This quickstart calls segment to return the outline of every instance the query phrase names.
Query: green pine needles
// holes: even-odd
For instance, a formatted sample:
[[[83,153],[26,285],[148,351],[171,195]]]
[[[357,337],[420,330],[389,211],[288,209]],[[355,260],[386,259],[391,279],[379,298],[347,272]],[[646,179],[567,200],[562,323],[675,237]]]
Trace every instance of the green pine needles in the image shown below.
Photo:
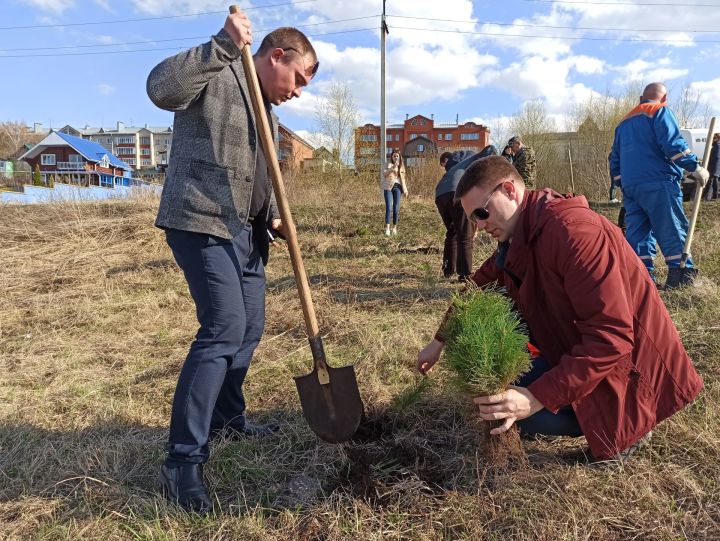
[[[453,296],[451,313],[443,328],[443,335],[446,343],[444,356],[447,365],[453,373],[452,384],[461,390],[475,396],[486,396],[503,390],[531,367],[527,346],[528,339],[527,332],[518,315],[513,309],[511,300],[497,290],[472,288]]]

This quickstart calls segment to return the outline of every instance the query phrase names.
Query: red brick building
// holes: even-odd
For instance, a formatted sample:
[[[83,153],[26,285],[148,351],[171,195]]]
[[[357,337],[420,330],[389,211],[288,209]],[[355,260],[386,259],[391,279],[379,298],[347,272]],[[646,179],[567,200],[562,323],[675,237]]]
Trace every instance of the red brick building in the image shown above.
[[[433,117],[429,118],[419,115],[406,119],[403,124],[387,125],[387,146],[384,153],[388,155],[394,150],[398,150],[403,156],[408,166],[419,165],[426,157],[434,156],[445,151],[466,150],[479,151],[489,144],[490,130],[485,126],[470,121],[460,125],[457,118],[455,123],[436,123]],[[380,149],[380,125],[368,124],[355,129],[355,168],[377,167],[379,163]]]

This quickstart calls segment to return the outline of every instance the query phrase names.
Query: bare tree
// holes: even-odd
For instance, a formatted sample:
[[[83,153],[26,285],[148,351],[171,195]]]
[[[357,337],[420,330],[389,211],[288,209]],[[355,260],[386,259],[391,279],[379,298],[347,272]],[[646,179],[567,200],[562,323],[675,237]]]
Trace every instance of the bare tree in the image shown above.
[[[700,92],[691,88],[687,82],[686,82],[678,94],[676,98],[672,100],[671,107],[677,118],[680,126],[686,128],[692,127],[698,115],[701,105],[701,99],[702,97]]]
[[[30,142],[31,135],[26,125],[22,122],[9,121],[0,123],[0,157],[7,158],[13,156],[23,144]]]
[[[353,97],[349,83],[333,83],[324,98],[317,99],[314,118],[317,132],[331,145],[330,149],[337,163],[338,171],[342,171],[345,164],[349,163],[353,157],[354,129],[360,124],[360,116],[358,107]]]

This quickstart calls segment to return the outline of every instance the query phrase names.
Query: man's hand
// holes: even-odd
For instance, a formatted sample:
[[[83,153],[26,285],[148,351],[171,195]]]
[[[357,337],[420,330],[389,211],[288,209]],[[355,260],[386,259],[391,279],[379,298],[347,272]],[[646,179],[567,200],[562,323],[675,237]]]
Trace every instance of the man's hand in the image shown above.
[[[507,431],[515,421],[526,418],[543,409],[543,406],[527,388],[514,386],[510,385],[508,389],[495,395],[482,397],[477,397],[472,401],[479,405],[480,417],[484,420],[504,420],[502,425],[491,430],[491,434],[496,435]]]
[[[694,180],[698,185],[702,187],[706,184],[709,179],[710,175],[708,170],[700,165],[698,165],[695,171],[688,174],[688,178]]]
[[[423,374],[427,374],[438,361],[443,348],[444,344],[437,339],[433,339],[418,355],[416,366],[417,370]]]
[[[224,28],[236,45],[241,49],[246,45],[252,44],[252,26],[248,18],[242,11],[238,10],[237,12],[229,15],[226,20]]]
[[[282,220],[278,218],[274,218],[271,223],[272,229],[278,232],[283,238],[287,238],[287,230]]]

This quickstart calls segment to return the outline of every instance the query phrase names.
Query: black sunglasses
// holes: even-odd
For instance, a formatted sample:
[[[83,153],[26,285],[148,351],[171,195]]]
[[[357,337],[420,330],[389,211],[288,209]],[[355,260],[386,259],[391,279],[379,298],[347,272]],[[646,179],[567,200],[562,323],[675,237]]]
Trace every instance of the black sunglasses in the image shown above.
[[[494,188],[490,193],[484,205],[471,212],[470,219],[472,222],[483,221],[487,220],[489,217],[489,211],[486,207],[495,191],[503,185],[505,181],[503,181]]]
[[[311,74],[311,78],[314,77],[318,70],[319,66],[319,61],[316,61],[312,68]],[[284,47],[283,50],[284,51],[290,50],[296,53],[302,57],[304,56],[296,49],[291,47]]]

